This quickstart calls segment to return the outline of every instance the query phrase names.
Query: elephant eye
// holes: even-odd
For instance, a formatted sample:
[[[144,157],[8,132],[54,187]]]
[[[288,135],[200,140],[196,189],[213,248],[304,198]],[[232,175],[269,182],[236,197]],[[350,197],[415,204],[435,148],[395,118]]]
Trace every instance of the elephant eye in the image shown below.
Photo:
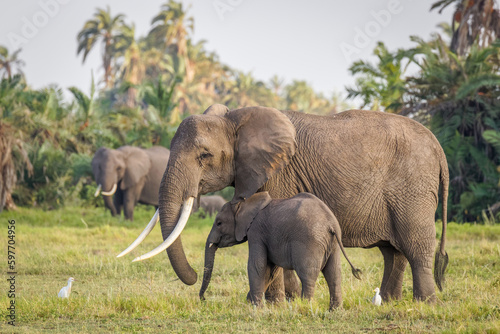
[[[213,155],[207,152],[205,152],[200,154],[200,159],[205,159],[212,156]]]
[[[216,225],[219,226],[223,225],[222,224],[221,220],[220,222],[219,220]]]

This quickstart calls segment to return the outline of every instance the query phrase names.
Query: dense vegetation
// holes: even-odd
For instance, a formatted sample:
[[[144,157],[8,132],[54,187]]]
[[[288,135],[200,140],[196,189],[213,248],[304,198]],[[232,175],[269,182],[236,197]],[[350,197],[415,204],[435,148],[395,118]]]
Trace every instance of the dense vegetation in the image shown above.
[[[221,62],[216,53],[205,49],[204,41],[192,41],[194,20],[182,3],[169,0],[152,19],[148,36],[136,36],[134,25],[121,14],[114,15],[109,8],[97,8],[93,17],[86,22],[78,34],[78,52],[84,63],[89,53],[101,50],[103,77],[91,80],[88,93],[73,87],[51,86],[36,90],[30,88],[28,79],[23,75],[20,49],[13,51],[0,46],[0,153],[0,210],[18,205],[54,208],[64,205],[99,204],[91,195],[94,187],[91,174],[90,161],[96,149],[102,146],[115,148],[124,145],[144,146],[161,145],[168,147],[178,124],[187,116],[201,112],[212,103],[222,103],[231,108],[254,105],[261,105],[325,115],[348,109],[349,105],[336,94],[329,98],[315,92],[306,82],[296,80],[287,84],[276,75],[267,82],[257,81],[250,73],[243,73]],[[435,3],[433,9],[442,9],[451,5],[456,6],[451,26],[442,24],[443,32],[426,41],[419,37],[412,37],[416,44],[414,48],[390,52],[381,41],[374,52],[378,60],[375,64],[363,61],[356,61],[349,69],[357,79],[354,87],[347,87],[348,97],[361,102],[361,107],[406,115],[423,123],[435,133],[447,155],[450,171],[450,214],[460,221],[494,220],[500,208],[500,56],[500,43],[496,43],[500,22],[496,1],[443,0]],[[68,103],[63,97],[64,88],[71,92],[73,99]]]

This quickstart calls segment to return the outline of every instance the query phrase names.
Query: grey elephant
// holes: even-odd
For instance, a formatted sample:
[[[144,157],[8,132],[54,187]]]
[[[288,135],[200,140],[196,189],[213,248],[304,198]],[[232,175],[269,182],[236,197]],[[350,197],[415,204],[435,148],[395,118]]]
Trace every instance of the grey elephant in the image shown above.
[[[196,200],[193,206],[192,212],[196,212],[201,208],[203,209],[204,213],[211,217],[217,212],[219,212],[226,201],[225,200],[222,196],[216,195],[212,195],[208,196],[204,196],[200,197],[199,202],[199,206]]]
[[[119,255],[124,255],[138,244],[159,220],[164,241],[152,251],[135,259],[142,260],[158,254],[166,249],[173,268],[180,279],[186,284],[194,284],[198,276],[186,259],[180,235],[187,222],[193,201],[198,195],[220,190],[227,186],[235,186],[233,204],[243,201],[259,191],[268,191],[272,198],[289,198],[301,192],[313,193],[325,203],[337,218],[342,230],[342,242],[345,247],[379,248],[384,258],[384,271],[381,286],[381,294],[384,300],[402,298],[403,274],[409,262],[412,270],[414,299],[436,301],[434,281],[441,290],[448,259],[445,244],[449,174],[445,155],[435,136],[421,124],[406,117],[382,112],[353,110],[329,116],[320,116],[263,107],[248,107],[230,111],[223,105],[212,105],[201,115],[193,115],[183,120],[171,142],[171,158],[165,171],[159,194],[159,209],[136,243]],[[280,288],[284,281],[286,294],[299,294],[299,284],[292,271],[285,271],[283,276],[274,280],[269,290],[276,292],[276,298],[284,298],[285,294]],[[442,233],[440,245],[434,256],[436,245],[435,213],[438,206],[440,186],[442,207]]]
[[[233,246],[248,240],[249,248],[248,271],[250,290],[248,297],[253,304],[260,305],[262,296],[266,287],[266,274],[275,271],[277,266],[291,270],[295,270],[302,284],[302,298],[313,299],[316,281],[321,270],[328,285],[330,294],[330,309],[342,306],[341,277],[341,264],[340,249],[351,266],[354,276],[359,279],[360,270],[354,267],[347,256],[341,242],[342,234],[337,220],[329,208],[317,197],[308,193],[301,193],[289,199],[272,199],[267,192],[260,192],[237,204],[235,216],[230,202],[225,205],[217,216],[206,242],[205,253],[205,264],[203,282],[200,291],[200,299],[204,300],[204,294],[209,285],[214,264],[215,253],[218,248]]]
[[[148,204],[158,206],[158,192],[163,173],[167,165],[170,153],[168,149],[158,146],[147,149],[129,146],[123,146],[115,150],[102,147],[97,150],[94,156],[91,164],[95,180],[98,186],[95,196],[102,195],[104,200],[105,205],[111,212],[113,216],[121,213],[122,208],[126,219],[133,220],[133,213],[135,205],[139,202],[144,204]]]

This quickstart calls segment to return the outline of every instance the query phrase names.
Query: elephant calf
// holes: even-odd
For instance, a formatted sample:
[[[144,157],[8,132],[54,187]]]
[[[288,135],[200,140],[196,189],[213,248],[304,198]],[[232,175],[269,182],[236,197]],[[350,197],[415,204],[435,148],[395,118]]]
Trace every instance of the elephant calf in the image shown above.
[[[354,276],[359,279],[359,272],[348,259],[341,242],[341,231],[338,221],[329,208],[317,197],[308,193],[301,193],[289,199],[272,199],[267,192],[259,192],[232,208],[227,202],[216,217],[214,224],[206,242],[204,276],[199,298],[204,299],[204,294],[209,284],[217,248],[233,246],[248,240],[249,246],[248,272],[250,287],[249,298],[253,304],[259,305],[266,287],[266,275],[279,267],[296,271],[302,284],[302,298],[311,299],[314,294],[315,284],[320,271],[322,271],[329,287],[330,295],[330,309],[342,305],[341,284],[341,262],[339,249],[341,250],[351,266]]]

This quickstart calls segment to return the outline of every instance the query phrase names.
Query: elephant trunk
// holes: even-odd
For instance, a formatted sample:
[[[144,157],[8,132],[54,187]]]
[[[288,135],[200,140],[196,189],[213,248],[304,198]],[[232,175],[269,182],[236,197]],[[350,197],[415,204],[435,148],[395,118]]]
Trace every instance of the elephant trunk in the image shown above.
[[[205,258],[204,271],[202,285],[200,289],[199,296],[201,300],[205,300],[204,294],[208,287],[210,282],[213,269],[215,256],[215,252],[217,251],[218,247],[207,240],[205,248]]]
[[[102,196],[106,207],[109,209],[110,209],[112,216],[116,216],[118,212],[117,211],[115,206],[113,202],[113,200],[111,196]]]
[[[159,215],[163,239],[165,240],[172,234],[178,223],[184,203],[192,197],[197,197],[198,193],[198,182],[189,179],[187,175],[194,179],[193,172],[184,167],[178,162],[176,158],[171,156],[160,186],[159,197]],[[197,275],[188,262],[182,244],[180,234],[176,239],[167,249],[168,256],[174,270],[181,281],[188,285],[193,285],[197,280]],[[185,174],[178,175],[181,171],[185,171]],[[182,231],[175,231],[180,233]]]

